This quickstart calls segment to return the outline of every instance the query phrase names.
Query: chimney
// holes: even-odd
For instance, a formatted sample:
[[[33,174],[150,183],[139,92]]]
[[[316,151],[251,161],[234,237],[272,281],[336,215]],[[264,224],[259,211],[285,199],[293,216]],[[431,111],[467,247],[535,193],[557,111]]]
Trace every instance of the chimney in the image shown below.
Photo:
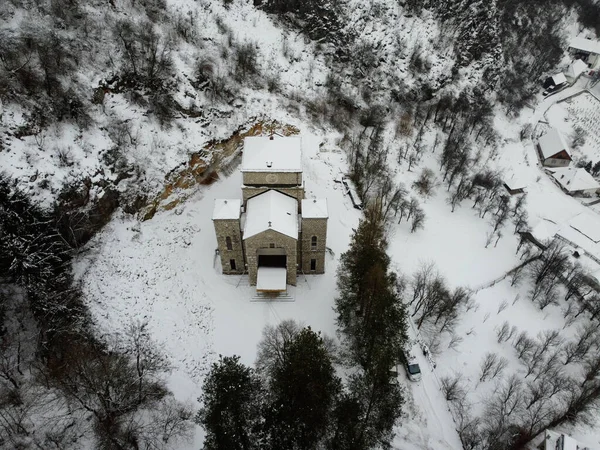
[[[272,162],[266,162],[267,167],[270,168],[272,167]]]
[[[269,221],[268,224],[269,228],[271,228],[271,221]]]

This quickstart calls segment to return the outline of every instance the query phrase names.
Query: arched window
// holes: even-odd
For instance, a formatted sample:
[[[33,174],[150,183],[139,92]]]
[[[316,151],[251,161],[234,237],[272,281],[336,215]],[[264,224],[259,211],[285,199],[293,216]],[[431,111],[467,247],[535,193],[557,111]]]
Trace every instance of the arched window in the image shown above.
[[[312,250],[316,250],[317,248],[317,236],[312,236],[311,241],[311,248]]]
[[[231,237],[227,236],[226,239],[226,244],[227,250],[232,250],[232,242]]]

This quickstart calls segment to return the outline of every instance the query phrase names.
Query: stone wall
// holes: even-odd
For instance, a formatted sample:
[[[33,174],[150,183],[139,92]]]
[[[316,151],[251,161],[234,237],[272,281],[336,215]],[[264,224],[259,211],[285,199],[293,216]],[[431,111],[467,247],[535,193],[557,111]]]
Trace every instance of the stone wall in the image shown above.
[[[268,186],[272,185],[277,186],[298,186],[302,185],[302,172],[243,172],[243,185],[264,186]]]
[[[248,267],[248,273],[250,285],[256,285],[257,279],[258,250],[262,248],[270,248],[270,244],[274,243],[276,248],[281,248],[285,249],[287,270],[287,284],[296,285],[297,261],[298,261],[297,248],[297,240],[288,236],[284,235],[273,230],[267,230],[259,234],[251,237],[244,241],[245,247],[245,251]]]
[[[290,196],[297,199],[298,203],[298,212],[300,212],[301,204],[301,200],[304,199],[304,188],[301,186],[296,186],[292,187],[280,187],[273,189],[282,193]],[[242,186],[242,203],[245,208],[247,200],[264,192],[271,189],[268,187],[262,187]]]
[[[225,220],[221,219],[213,221],[216,235],[219,252],[221,260],[222,270],[224,274],[240,274],[244,272],[245,265],[243,249],[243,242],[241,236],[240,222],[239,219]],[[231,250],[227,250],[227,237],[231,238]],[[230,260],[235,260],[236,269],[232,270]]]
[[[326,249],[327,227],[327,218],[311,219],[303,218],[301,226],[300,244],[302,260],[301,263],[301,270],[306,274],[312,273],[321,274],[325,272],[325,259]],[[311,259],[316,259],[316,270],[311,271]],[[317,236],[317,244],[314,250],[312,246],[312,237]]]

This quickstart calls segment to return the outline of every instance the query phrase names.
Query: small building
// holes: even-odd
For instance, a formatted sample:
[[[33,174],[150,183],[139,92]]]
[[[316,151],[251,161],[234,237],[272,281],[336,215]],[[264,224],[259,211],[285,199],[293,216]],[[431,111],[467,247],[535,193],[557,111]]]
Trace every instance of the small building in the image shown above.
[[[518,177],[513,174],[505,178],[504,185],[505,189],[512,195],[523,194],[525,191],[526,184]]]
[[[553,167],[568,167],[572,159],[569,148],[560,132],[556,128],[551,128],[547,133],[539,138],[537,147],[539,156],[541,161],[544,166]]]
[[[257,291],[270,294],[285,292],[287,285],[296,285],[297,273],[324,273],[328,214],[326,199],[305,199],[300,137],[271,137],[246,137],[244,143],[241,172],[243,177],[242,200],[216,199],[213,212],[213,219],[223,274],[248,274],[250,285],[256,285]]]
[[[593,449],[583,444],[567,434],[552,430],[545,430],[545,431],[532,440],[526,447],[527,449],[550,450],[593,450]]]
[[[588,67],[586,63],[580,59],[575,59],[569,66],[565,74],[572,84],[582,73],[588,72]]]
[[[600,63],[600,41],[578,37],[574,37],[569,44],[569,51],[574,57],[582,60],[591,68],[597,67]]]
[[[584,168],[568,167],[563,168],[549,169],[552,173],[553,178],[565,193],[575,196],[593,196],[600,189],[600,185]]]
[[[543,86],[546,89],[553,87],[557,88],[567,84],[567,80],[564,74],[560,73],[549,77],[544,81]]]

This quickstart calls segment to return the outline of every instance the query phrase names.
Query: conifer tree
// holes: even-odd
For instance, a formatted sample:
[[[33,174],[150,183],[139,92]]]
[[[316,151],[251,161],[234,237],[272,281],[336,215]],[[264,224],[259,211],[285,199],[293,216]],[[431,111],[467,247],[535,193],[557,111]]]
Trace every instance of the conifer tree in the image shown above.
[[[239,356],[222,357],[218,362],[214,363],[204,383],[202,395],[200,399],[204,406],[199,412],[195,421],[205,427],[206,433],[204,449],[209,450],[252,450],[260,447],[260,431],[262,420],[262,400],[264,393],[261,381],[253,370],[239,362]]]
[[[318,449],[329,428],[331,414],[341,383],[335,372],[328,352],[320,335],[308,328],[302,330],[289,342],[284,345],[282,360],[274,370],[270,383],[270,407],[266,414],[266,428],[271,449]]]

